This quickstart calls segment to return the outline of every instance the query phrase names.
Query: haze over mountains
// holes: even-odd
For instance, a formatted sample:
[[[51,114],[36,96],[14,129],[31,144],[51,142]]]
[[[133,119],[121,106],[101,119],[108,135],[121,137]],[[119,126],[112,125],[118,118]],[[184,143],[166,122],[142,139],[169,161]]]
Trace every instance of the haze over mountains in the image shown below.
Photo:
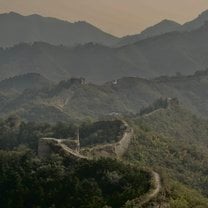
[[[15,113],[26,120],[33,121],[44,121],[49,122],[62,121],[91,118],[99,118],[108,115],[117,113],[126,115],[139,113],[142,108],[147,106],[156,100],[161,97],[177,97],[184,106],[200,117],[208,118],[208,97],[207,93],[208,83],[208,71],[202,71],[190,76],[163,77],[151,80],[149,80],[138,78],[123,78],[118,80],[117,83],[108,82],[102,85],[87,84],[81,79],[74,79],[60,82],[59,84],[54,84],[43,77],[35,74],[28,74],[0,82],[0,98],[1,102],[0,115],[5,116]],[[6,93],[11,91],[13,85],[15,85],[17,89],[22,89],[13,93]],[[38,89],[37,86],[43,87]],[[36,82],[31,81],[36,79]],[[32,83],[28,85],[29,81]]]
[[[139,34],[127,36],[122,38],[121,39],[117,44],[117,46],[121,46],[125,45],[132,44],[138,41],[149,38],[163,34],[170,32],[177,31],[178,31],[181,26],[181,25],[176,22],[169,20],[164,20],[159,23],[146,29]]]
[[[178,72],[182,74],[191,74],[196,71],[206,69],[208,65],[208,58],[207,60],[208,48],[207,36],[208,30],[208,24],[204,24],[201,28],[190,32],[177,32],[169,33],[137,42],[137,43],[118,48],[112,48],[96,44],[88,44],[73,48],[61,46],[55,46],[45,43],[21,44],[8,49],[0,49],[0,80],[13,76],[25,73],[39,73],[52,80],[58,81],[72,77],[85,77],[87,80],[99,83],[126,76],[137,76],[147,78],[157,77],[163,75],[174,75]]]
[[[14,12],[0,14],[0,26],[1,30],[0,39],[0,45],[4,47],[12,46],[19,43],[26,42],[30,43],[37,42],[46,42],[51,44],[56,45],[74,46],[78,44],[85,44],[91,42],[97,43],[109,46],[118,46],[125,45],[139,41],[145,39],[163,34],[175,31],[191,31],[200,28],[208,19],[208,10],[206,10],[195,19],[182,25],[174,21],[170,20],[164,20],[157,24],[147,28],[139,34],[131,35],[121,38],[116,37],[112,35],[106,33],[92,25],[84,21],[72,23],[54,18],[50,17],[45,17],[35,14],[27,16],[24,16]]]
[[[208,64],[207,53],[208,55],[208,45],[207,41],[208,25],[205,20],[208,20],[208,13],[207,10],[196,19],[182,26],[174,22],[166,20],[142,32],[143,40],[137,40],[137,36],[133,37],[133,41],[123,47],[108,47],[121,40],[101,31],[85,22],[74,23],[74,24],[60,20],[42,17],[38,15],[24,16],[14,13],[4,14],[0,15],[0,28],[2,28],[0,36],[0,46],[16,45],[12,47],[4,49],[0,48],[0,80],[26,73],[39,73],[51,80],[58,81],[75,77],[84,77],[91,82],[102,83],[114,79],[127,76],[136,76],[146,78],[151,78],[163,75],[174,75],[178,73],[187,75],[199,70],[203,70],[207,68]],[[82,45],[70,47],[77,44]]]
[[[204,25],[208,20],[208,10],[206,10],[196,18],[193,20],[182,25],[181,25],[176,22],[169,20],[164,20],[157,24],[146,29],[139,34],[127,36],[122,38],[119,41],[117,45],[119,46],[131,44],[141,40],[156,36],[171,32],[178,31],[183,31],[181,32],[188,31],[192,31],[198,29]]]
[[[32,120],[37,118],[31,119],[31,114],[34,114],[34,108],[36,112],[53,112],[66,120],[77,115],[81,117],[91,116],[96,117],[114,112],[123,113],[138,113],[141,107],[153,101],[159,97],[177,97],[196,114],[202,116],[207,116],[208,112],[206,102],[207,73],[192,76],[196,71],[205,70],[208,66],[208,44],[207,40],[208,28],[208,12],[206,11],[196,19],[182,26],[174,22],[165,20],[155,26],[149,28],[143,32],[144,36],[155,36],[120,47],[109,47],[94,42],[72,47],[64,45],[51,44],[44,42],[24,43],[20,43],[12,47],[0,49],[0,80],[5,80],[0,83],[0,90],[1,94],[0,99],[2,116],[16,111],[28,120]],[[25,17],[15,13],[9,13],[0,15],[0,23],[4,22],[4,27],[12,29],[11,25],[5,24],[9,19],[10,23],[17,21],[15,30],[21,33],[21,31],[16,29],[23,27],[32,34],[36,34],[38,27],[41,33],[47,36],[35,36],[44,38],[55,41],[56,37],[45,31],[57,30],[61,35],[65,28],[72,29],[74,24],[51,18],[47,18],[35,15]],[[102,83],[101,86],[91,84],[81,85],[71,85],[69,80],[57,85],[58,82],[72,78],[73,77],[82,77],[86,78],[87,82]],[[115,85],[102,84],[117,78],[119,83]],[[154,77],[165,76],[162,82],[155,82]],[[141,77],[139,78],[122,78],[120,77]],[[87,23],[80,23],[79,26],[87,25]],[[74,41],[71,35],[68,40]],[[0,36],[0,41],[5,39]],[[25,42],[32,40],[27,38]],[[48,39],[48,35],[53,37]],[[9,35],[7,40],[11,40]],[[92,40],[96,36],[91,36]],[[83,37],[78,35],[76,38]],[[99,34],[103,34],[100,30]],[[17,37],[25,38],[17,35]],[[110,107],[106,103],[111,104]],[[79,103],[84,103],[83,106]],[[40,27],[36,25],[43,25]],[[173,78],[166,77],[173,76]]]
[[[4,47],[12,46],[19,43],[24,42],[31,43],[37,41],[47,42],[51,44],[58,45],[62,44],[68,46],[73,46],[77,44],[84,44],[89,42],[93,42],[102,44],[107,45],[111,45],[118,39],[111,35],[106,33],[86,22],[80,22],[72,23],[54,18],[44,17],[36,14],[28,16],[23,16],[17,13],[11,12],[12,13],[0,14],[0,26],[1,30],[0,37],[0,45]]]

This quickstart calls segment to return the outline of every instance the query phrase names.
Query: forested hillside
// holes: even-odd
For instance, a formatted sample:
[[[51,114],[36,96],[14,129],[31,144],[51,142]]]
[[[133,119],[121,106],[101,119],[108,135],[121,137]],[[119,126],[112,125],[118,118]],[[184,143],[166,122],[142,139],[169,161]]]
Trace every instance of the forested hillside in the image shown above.
[[[106,206],[114,208],[120,208],[129,200],[141,197],[141,202],[144,196],[149,197],[148,192],[154,187],[150,172],[152,168],[158,171],[162,180],[162,188],[158,196],[142,206],[144,208],[151,206],[159,206],[163,208],[167,207],[174,208],[183,207],[187,208],[192,207],[208,207],[208,200],[198,192],[189,188],[196,186],[190,182],[193,182],[193,178],[189,177],[187,182],[184,178],[177,177],[178,171],[177,167],[180,168],[180,163],[178,159],[173,160],[175,166],[169,167],[168,172],[171,175],[164,174],[165,170],[163,164],[169,160],[169,156],[165,159],[160,157],[164,162],[158,161],[157,156],[154,151],[160,149],[160,153],[163,154],[163,146],[159,147],[164,139],[160,142],[156,143],[156,139],[153,148],[148,139],[149,134],[154,135],[154,133],[144,129],[144,125],[138,125],[138,121],[136,117],[134,123],[137,135],[126,155],[126,159],[124,164],[110,159],[105,159],[93,161],[74,161],[70,158],[52,154],[47,158],[40,158],[36,156],[38,142],[39,138],[47,136],[59,138],[73,138],[77,128],[74,124],[66,123],[59,123],[52,126],[48,124],[22,123],[18,118],[12,117],[5,121],[1,121],[0,128],[0,182],[1,186],[0,193],[0,203],[1,207],[32,207],[36,206],[45,207],[79,207],[100,208]],[[114,135],[115,128],[118,124],[118,120],[114,123],[105,121],[96,123],[92,125],[86,123],[81,125],[80,130],[80,139],[85,138],[90,139],[93,131],[99,134],[104,130],[110,135]],[[179,148],[177,141],[170,144],[173,151]],[[137,156],[144,154],[147,158],[152,157],[153,164],[147,159]],[[173,181],[170,176],[188,185],[186,187],[180,183]],[[193,176],[200,175],[200,170],[196,170]],[[142,132],[146,135],[145,141],[139,141],[145,138],[141,136]],[[204,161],[204,156],[201,156],[201,163]],[[131,161],[131,165],[128,165],[127,161]],[[195,157],[199,153],[195,151]],[[186,176],[184,172],[180,175]]]
[[[127,202],[127,201],[140,196],[147,192],[150,187],[150,179],[148,173],[135,168],[129,167],[110,159],[106,160],[83,162],[75,164],[66,158],[59,157],[58,155],[54,155],[50,158],[43,160],[34,156],[29,150],[22,149],[9,152],[4,151],[0,151],[0,182],[1,186],[0,193],[0,206],[6,208],[14,207],[18,208],[27,207],[79,207],[100,208],[106,205],[117,208],[119,208]]]
[[[187,186],[195,188],[207,195],[208,183],[207,178],[208,156],[207,152],[208,138],[208,124],[207,120],[201,120],[178,104],[167,107],[169,108],[159,108],[155,111],[150,112],[141,116],[136,117],[130,121],[135,128],[136,132],[136,136],[129,148],[126,157],[129,161],[142,165],[149,166],[161,170],[177,180],[187,185]]]
[[[33,85],[29,75],[21,77],[21,84],[30,88],[21,92],[16,92],[21,86],[18,87],[18,81],[16,87],[11,88],[11,83],[20,78],[14,78],[1,82],[0,83],[0,99],[1,97],[0,115],[6,117],[11,114],[17,114],[22,118],[28,121],[52,122],[88,119],[96,119],[113,115],[128,115],[140,113],[142,109],[147,107],[156,100],[160,98],[172,98],[176,97],[181,103],[198,116],[206,118],[208,117],[208,98],[207,94],[208,82],[208,76],[207,71],[197,71],[194,75],[186,76],[161,77],[150,80],[132,77],[119,79],[114,82],[109,82],[102,85],[96,85],[88,82],[84,79],[71,79],[67,81],[63,81],[57,84],[50,84],[47,80],[46,82],[38,81]],[[7,86],[7,91],[1,88],[1,86]],[[38,90],[37,86],[44,87]],[[31,83],[27,86],[26,83]]]

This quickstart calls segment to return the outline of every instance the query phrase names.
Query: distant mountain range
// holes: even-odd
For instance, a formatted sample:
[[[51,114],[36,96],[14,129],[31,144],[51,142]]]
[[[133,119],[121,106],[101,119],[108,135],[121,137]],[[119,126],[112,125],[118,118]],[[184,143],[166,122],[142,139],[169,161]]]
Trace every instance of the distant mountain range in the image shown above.
[[[0,87],[0,99],[1,103],[0,112],[0,116],[7,116],[12,113],[16,113],[25,119],[31,121],[48,121],[52,122],[64,120],[63,121],[72,119],[97,118],[114,114],[135,114],[140,112],[141,108],[146,107],[160,97],[177,97],[183,105],[199,116],[207,118],[208,116],[208,96],[207,92],[208,86],[208,71],[202,71],[189,76],[161,77],[153,80],[149,80],[138,78],[123,78],[116,81],[118,82],[109,82],[102,85],[98,85],[87,83],[82,79],[72,79],[67,81],[63,81],[58,84],[54,84],[39,75],[32,75],[33,76],[38,77],[37,82],[30,85],[26,84],[31,80],[31,74],[0,82],[0,86],[5,86],[3,89]],[[18,89],[20,84],[21,86],[21,92],[16,92],[16,94],[7,94],[5,90],[8,85],[8,93],[11,88],[11,80],[13,80],[13,85],[17,86]],[[38,84],[44,87],[41,89],[37,89]],[[34,89],[32,89],[32,85],[34,85]],[[26,89],[28,85],[30,89]],[[21,78],[21,84],[19,81]],[[43,82],[45,79],[45,85]],[[24,90],[22,86],[25,86]]]
[[[106,45],[110,45],[114,44],[117,38],[111,35],[106,33],[86,22],[80,22],[72,23],[65,21],[53,18],[45,17],[38,15],[23,16],[17,13],[11,12],[11,13],[0,14],[0,28],[1,32],[0,35],[0,46],[5,47],[12,46],[23,42],[30,43],[37,41],[46,42],[55,45],[60,45],[73,46],[79,44],[84,44],[89,42],[93,42]]]
[[[206,11],[191,22],[181,25],[173,21],[165,20],[160,23],[145,30],[140,35],[132,36],[130,42],[124,38],[125,46],[116,47],[112,47],[121,40],[102,31],[85,22],[72,23],[52,18],[48,18],[37,15],[23,16],[16,13],[0,14],[0,26],[1,30],[0,39],[0,45],[5,46],[18,44],[9,48],[0,48],[0,80],[15,76],[22,74],[33,73],[38,73],[53,81],[58,81],[75,77],[84,77],[88,80],[97,83],[103,83],[109,80],[116,79],[123,77],[136,76],[146,78],[152,78],[164,75],[172,76],[177,73],[187,75],[199,70],[205,70],[208,66],[208,44],[207,40],[208,28],[208,11]]]
[[[202,13],[195,19],[182,25],[181,30],[182,31],[189,31],[197,29],[204,25],[204,23],[208,21],[208,10],[207,10]]]
[[[207,39],[208,29],[208,24],[204,24],[203,26],[196,30],[188,32],[173,32],[150,38],[119,48],[113,48],[91,43],[76,47],[54,46],[46,43],[20,44],[8,49],[0,49],[0,78],[1,80],[24,73],[39,73],[51,80],[58,81],[75,77],[84,77],[88,80],[98,83],[127,76],[136,76],[146,78],[151,78],[163,75],[174,75],[178,73],[187,75],[199,70],[203,70],[207,68],[208,64],[208,43]]]
[[[49,17],[45,17],[35,14],[27,16],[24,16],[14,12],[0,14],[0,47],[10,47],[17,44],[21,43],[46,42],[53,45],[57,45],[74,46],[80,44],[85,44],[91,42],[114,47],[131,44],[141,40],[149,38],[163,34],[176,31],[191,31],[200,28],[208,19],[208,10],[201,14],[195,19],[182,25],[170,20],[164,20],[159,23],[148,28],[143,31],[139,34],[127,36],[122,38],[119,38],[107,33],[88,23],[83,21],[72,23],[54,18]]]
[[[182,25],[170,20],[164,20],[157,24],[146,29],[142,32],[139,34],[127,36],[122,38],[118,41],[117,46],[119,46],[131,44],[139,41],[142,40],[156,36],[171,32],[178,31],[184,32],[185,31],[192,31],[198,29],[204,25],[208,20],[208,10],[206,10],[195,19]]]
[[[159,23],[146,29],[139,34],[134,35],[126,36],[120,39],[116,45],[118,46],[116,47],[130,44],[132,44],[141,40],[142,40],[156,36],[171,32],[178,31],[181,26],[181,25],[173,21],[169,20],[164,20]]]

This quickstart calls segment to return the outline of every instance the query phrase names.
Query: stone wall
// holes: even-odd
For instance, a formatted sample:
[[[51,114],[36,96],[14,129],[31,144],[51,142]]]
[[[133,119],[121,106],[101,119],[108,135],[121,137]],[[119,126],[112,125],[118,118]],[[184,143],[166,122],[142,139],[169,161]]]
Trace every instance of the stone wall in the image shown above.
[[[133,129],[129,128],[128,127],[124,134],[122,138],[119,142],[115,144],[115,152],[118,158],[122,157],[127,150],[131,141],[131,140],[133,136]]]
[[[54,150],[59,151],[59,153],[63,152],[74,157],[80,159],[80,158],[87,159],[106,157],[115,158],[121,158],[128,148],[128,147],[133,136],[133,129],[129,127],[127,123],[124,121],[122,121],[122,124],[125,129],[119,141],[115,143],[111,144],[101,145],[97,145],[93,147],[88,149],[88,148],[81,149],[81,153],[79,153],[79,152],[74,141],[70,141],[51,138],[43,138],[39,140],[38,151],[38,155],[41,157],[45,157],[49,155],[54,152]],[[74,145],[69,145],[72,143]],[[67,143],[69,142],[70,144]]]
[[[100,158],[105,157],[114,158],[118,159],[122,157],[128,148],[134,133],[133,134],[133,129],[129,127],[127,123],[124,121],[122,121],[122,124],[126,131],[122,132],[122,135],[119,141],[115,143],[102,145],[96,145],[95,147],[82,149],[82,153],[89,157],[94,158]]]

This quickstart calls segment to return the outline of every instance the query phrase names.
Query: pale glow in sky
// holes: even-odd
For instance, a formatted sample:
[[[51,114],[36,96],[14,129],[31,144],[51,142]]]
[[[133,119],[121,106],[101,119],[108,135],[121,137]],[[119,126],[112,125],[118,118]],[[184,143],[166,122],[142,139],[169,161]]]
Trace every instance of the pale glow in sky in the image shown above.
[[[3,13],[13,11],[26,15],[34,13],[40,14],[44,16],[51,16],[67,20],[71,22],[80,20],[84,20],[100,28],[109,33],[120,36],[137,33],[141,31],[145,28],[159,22],[163,19],[169,19],[174,20],[180,23],[183,23],[194,18],[204,10],[208,9],[208,0],[0,0],[0,13]]]

